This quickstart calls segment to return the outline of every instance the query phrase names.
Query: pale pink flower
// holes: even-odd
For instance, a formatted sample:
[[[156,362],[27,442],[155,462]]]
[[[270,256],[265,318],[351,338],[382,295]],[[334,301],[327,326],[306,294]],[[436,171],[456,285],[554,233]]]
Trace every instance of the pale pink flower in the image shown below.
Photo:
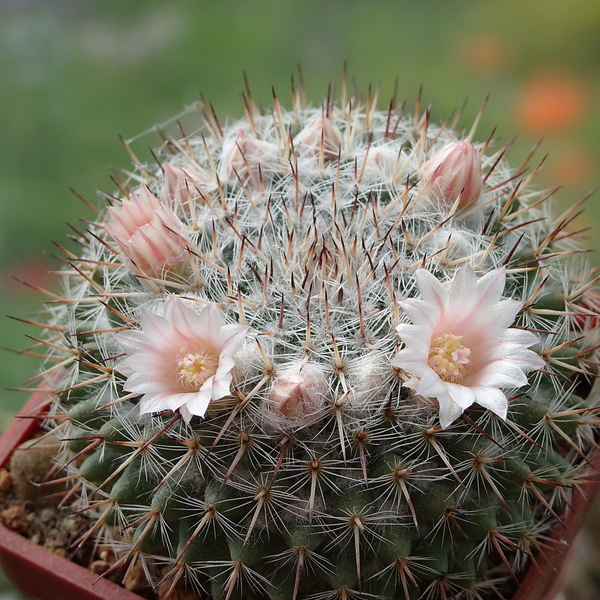
[[[470,267],[464,265],[447,288],[427,270],[421,268],[415,273],[421,299],[407,299],[399,302],[413,324],[401,324],[396,328],[405,345],[390,362],[393,366],[401,369],[412,377],[403,385],[412,389],[420,396],[438,399],[441,427],[445,428],[460,416],[474,402],[505,419],[509,403],[502,389],[518,388],[528,384],[526,373],[543,367],[545,363],[540,356],[528,348],[541,340],[531,331],[510,327],[522,306],[521,302],[511,299],[501,299],[505,284],[505,269],[501,268],[491,271],[479,279]]]
[[[451,205],[458,200],[458,208],[466,208],[475,204],[481,195],[483,183],[480,155],[469,140],[462,140],[448,143],[429,159],[421,168],[419,172],[420,179],[428,188],[432,196],[438,196],[446,203]]]
[[[305,151],[316,156],[322,156],[324,160],[334,160],[338,158],[342,144],[342,135],[338,128],[334,125],[330,118],[321,113],[314,122],[308,125],[297,134],[294,140],[294,147],[301,152]]]
[[[301,419],[317,412],[323,407],[329,387],[327,379],[323,373],[323,369],[310,363],[304,365],[298,364],[282,369],[273,382],[268,398],[272,409],[285,417],[293,419]]]
[[[177,271],[189,260],[185,251],[188,244],[186,238],[184,225],[174,213],[145,187],[141,187],[139,194],[131,194],[130,199],[124,199],[119,207],[109,207],[110,216],[105,227],[106,231],[118,244],[127,264],[132,270],[153,276],[160,276],[166,271]]]
[[[188,423],[193,415],[204,416],[211,402],[229,396],[235,363],[234,356],[242,343],[248,327],[237,324],[225,324],[224,316],[216,305],[210,304],[198,312],[187,306],[175,296],[170,296],[163,316],[144,310],[140,319],[141,330],[118,333],[116,338],[128,356],[114,368],[128,377],[123,387],[124,391],[142,394],[140,402],[140,412],[179,411]]]

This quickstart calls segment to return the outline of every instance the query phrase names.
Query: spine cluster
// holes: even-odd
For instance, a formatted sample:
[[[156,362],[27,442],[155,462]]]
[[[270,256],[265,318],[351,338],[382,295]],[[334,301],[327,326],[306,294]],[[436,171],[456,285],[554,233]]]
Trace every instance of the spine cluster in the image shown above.
[[[203,106],[203,128],[192,135],[166,133],[154,167],[136,162],[80,237],[81,257],[66,250],[61,295],[50,294],[43,335],[30,352],[46,347],[46,369],[38,379],[54,382],[45,425],[63,441],[58,461],[71,484],[60,505],[90,516],[90,530],[75,543],[109,548],[114,560],[106,573],[151,598],[312,600],[364,598],[509,600],[551,527],[568,507],[573,488],[585,485],[587,461],[597,442],[598,292],[596,270],[586,266],[571,226],[580,203],[557,217],[551,212],[551,190],[537,191],[531,183],[539,167],[505,163],[506,147],[492,151],[492,140],[474,144],[474,132],[458,129],[458,115],[440,126],[429,123],[429,111],[406,114],[394,97],[385,112],[376,108],[376,93],[348,95],[344,89],[339,104],[330,97],[317,109],[306,104],[302,90],[292,90],[292,110],[284,110],[276,97],[271,109],[261,114],[248,91],[244,96],[245,118],[224,127],[209,106]]]

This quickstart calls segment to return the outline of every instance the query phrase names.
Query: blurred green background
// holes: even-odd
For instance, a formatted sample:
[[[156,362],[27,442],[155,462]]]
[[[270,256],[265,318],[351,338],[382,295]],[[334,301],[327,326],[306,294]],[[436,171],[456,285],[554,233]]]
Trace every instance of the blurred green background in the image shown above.
[[[539,159],[549,152],[539,186],[565,186],[555,197],[565,207],[600,183],[600,2],[596,0],[127,0],[0,0],[0,313],[24,318],[39,309],[42,296],[16,281],[13,275],[44,287],[54,285],[46,271],[59,268],[52,241],[69,246],[67,221],[77,227],[79,218],[91,218],[92,214],[69,190],[70,186],[94,202],[96,189],[113,192],[109,166],[127,167],[130,159],[117,137],[131,138],[174,115],[197,99],[200,91],[212,102],[221,118],[241,116],[242,72],[247,72],[256,100],[268,106],[272,87],[289,106],[289,79],[301,64],[309,98],[317,105],[332,81],[340,88],[344,61],[360,89],[366,90],[369,83],[381,84],[381,107],[386,105],[397,77],[399,94],[413,109],[421,84],[425,103],[433,102],[433,118],[441,120],[468,99],[462,123],[468,126],[489,93],[490,99],[477,135],[482,140],[497,126],[497,139],[503,143],[520,134],[511,159],[517,164],[543,136]],[[0,386],[19,387],[35,372],[35,360],[4,351],[0,363]],[[37,335],[37,330],[15,321],[0,319],[0,346],[19,349],[28,345],[24,334]],[[5,427],[26,396],[6,390],[0,403],[0,431]],[[592,197],[579,227],[600,221],[600,199]],[[585,243],[591,248],[597,245],[593,231]],[[154,140],[150,137],[139,142],[142,149]],[[600,262],[600,254],[590,253],[590,260]]]

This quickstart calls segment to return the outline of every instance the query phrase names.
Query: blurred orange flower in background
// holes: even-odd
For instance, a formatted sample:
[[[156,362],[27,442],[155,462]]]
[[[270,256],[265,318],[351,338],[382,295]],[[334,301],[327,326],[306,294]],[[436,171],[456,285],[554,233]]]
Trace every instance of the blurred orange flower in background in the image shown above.
[[[585,116],[588,104],[588,91],[582,81],[572,73],[559,71],[547,71],[534,74],[526,83],[516,106],[516,119],[521,130],[534,135],[539,135],[566,129],[574,125]]]

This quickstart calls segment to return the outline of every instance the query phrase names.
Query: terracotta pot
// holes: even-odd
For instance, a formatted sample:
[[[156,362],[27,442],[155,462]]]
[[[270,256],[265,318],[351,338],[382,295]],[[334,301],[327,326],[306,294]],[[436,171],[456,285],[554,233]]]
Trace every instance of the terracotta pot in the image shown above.
[[[26,594],[37,600],[141,600],[140,596],[129,591],[106,579],[98,579],[97,574],[43,548],[0,524],[0,564],[11,581]],[[14,449],[35,434],[39,428],[39,423],[36,419],[18,418],[13,421],[0,439],[0,468],[6,466]],[[43,393],[35,393],[27,402],[20,413],[22,415],[36,415],[45,404],[48,397]]]
[[[512,600],[554,600],[560,590],[573,545],[574,538],[581,527],[600,488],[600,452],[595,451],[593,455],[587,476],[588,484],[579,487],[574,490],[570,506],[563,513],[561,517],[564,527],[559,522],[554,525],[548,535],[551,548],[542,550],[536,557],[536,565],[532,565],[524,576],[519,589]]]
[[[38,600],[141,600],[140,596],[129,591],[108,580],[98,579],[96,574],[31,542],[27,539],[0,524],[0,564],[13,583],[26,594]],[[558,592],[574,537],[581,526],[600,486],[600,452],[595,452],[588,476],[590,484],[574,490],[571,506],[561,516],[566,528],[557,523],[550,531],[548,545],[553,549],[543,549],[536,557],[535,562],[525,574],[520,587],[512,600],[553,600]],[[0,439],[0,468],[6,465],[14,449],[34,435],[39,429],[38,420],[29,418],[16,418]],[[35,393],[21,410],[20,415],[37,415],[45,405],[47,397],[44,393]]]

